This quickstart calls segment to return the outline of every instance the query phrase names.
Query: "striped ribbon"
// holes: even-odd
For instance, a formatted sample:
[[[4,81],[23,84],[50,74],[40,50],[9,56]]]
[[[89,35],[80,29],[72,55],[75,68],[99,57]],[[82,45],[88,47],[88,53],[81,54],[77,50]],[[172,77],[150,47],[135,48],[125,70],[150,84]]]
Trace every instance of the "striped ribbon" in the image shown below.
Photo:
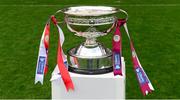
[[[132,40],[128,31],[127,24],[128,23],[124,23],[123,25],[127,34],[127,35],[129,39],[132,56],[132,59],[134,70],[136,74],[137,79],[139,83],[141,91],[143,94],[143,95],[147,95],[147,94],[152,92],[153,90],[154,92],[154,89],[148,77],[140,63],[140,62],[136,53],[135,50]]]

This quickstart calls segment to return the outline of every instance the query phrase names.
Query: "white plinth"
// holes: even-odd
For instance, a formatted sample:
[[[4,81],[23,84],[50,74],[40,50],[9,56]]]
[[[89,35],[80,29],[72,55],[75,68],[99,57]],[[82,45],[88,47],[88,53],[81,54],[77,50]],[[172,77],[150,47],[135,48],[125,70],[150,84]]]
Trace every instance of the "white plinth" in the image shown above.
[[[54,80],[50,81],[52,82],[52,99],[69,100],[96,100],[100,99],[113,100],[125,99],[125,64],[123,59],[122,58],[123,62],[123,67],[122,65],[123,71],[123,76],[114,76],[112,72],[110,73],[98,75],[86,75],[71,73],[70,71],[70,75],[73,81],[75,87],[75,91],[71,91],[67,92],[63,82],[60,76]],[[56,77],[58,76],[53,76]]]

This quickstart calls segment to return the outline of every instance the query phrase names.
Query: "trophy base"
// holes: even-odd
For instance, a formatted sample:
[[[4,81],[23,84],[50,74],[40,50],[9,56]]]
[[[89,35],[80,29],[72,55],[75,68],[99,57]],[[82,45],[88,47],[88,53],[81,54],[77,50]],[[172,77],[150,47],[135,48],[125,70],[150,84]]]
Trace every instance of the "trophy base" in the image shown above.
[[[68,71],[75,73],[81,74],[92,75],[102,74],[112,72],[113,71],[113,67],[106,68],[102,69],[90,70],[85,70],[76,68],[69,66]]]
[[[84,43],[79,46],[70,50],[68,53],[68,59],[70,63],[68,68],[70,72],[72,72],[82,74],[94,75],[95,74],[102,74],[110,72],[112,72],[113,69],[112,64],[112,53],[110,49],[106,48],[99,43],[97,44],[99,45],[91,46],[86,46]]]

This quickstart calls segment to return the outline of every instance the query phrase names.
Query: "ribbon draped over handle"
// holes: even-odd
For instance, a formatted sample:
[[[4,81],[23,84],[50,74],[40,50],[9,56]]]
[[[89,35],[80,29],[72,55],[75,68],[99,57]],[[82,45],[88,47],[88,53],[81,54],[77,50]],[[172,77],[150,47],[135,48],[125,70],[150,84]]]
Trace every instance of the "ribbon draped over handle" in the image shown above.
[[[113,47],[112,49],[113,57],[113,69],[114,75],[122,75],[122,62],[121,58],[122,54],[122,39],[120,29],[121,25],[122,27],[123,25],[126,21],[125,19],[119,19],[116,23],[115,31],[114,34],[112,43]]]
[[[152,92],[154,89],[149,79],[140,63],[140,62],[136,53],[135,50],[132,40],[128,31],[127,24],[126,20],[124,19],[118,19],[117,23],[116,28],[113,39],[114,40],[113,42],[113,52],[114,66],[113,64],[114,68],[114,71],[115,75],[122,75],[121,70],[121,69],[120,67],[118,71],[117,68],[117,64],[121,65],[121,60],[117,58],[121,58],[122,53],[121,42],[121,36],[120,27],[123,26],[124,26],[126,33],[129,39],[130,45],[132,56],[133,67],[136,74],[137,79],[139,83],[141,91],[142,91],[143,95],[147,95],[147,94]],[[115,40],[120,40],[117,43],[117,45],[114,41],[117,41]],[[119,37],[118,39],[116,36],[117,34]],[[116,57],[116,55],[120,56],[121,57]],[[120,63],[115,63],[118,61]]]
[[[37,62],[35,78],[35,84],[39,82],[42,84],[43,84],[43,82],[44,74],[47,73],[47,65],[48,59],[47,61],[48,55],[49,44],[50,28],[50,21],[52,21],[57,28],[58,29],[59,37],[58,49],[57,58],[57,64],[59,71],[58,71],[61,75],[63,81],[67,91],[72,90],[74,90],[74,85],[72,81],[69,73],[67,67],[68,67],[67,62],[67,58],[63,51],[62,46],[64,42],[64,34],[62,30],[57,23],[57,21],[54,15],[52,15],[51,18],[50,18],[45,26],[44,31],[42,35],[39,49],[38,61]]]

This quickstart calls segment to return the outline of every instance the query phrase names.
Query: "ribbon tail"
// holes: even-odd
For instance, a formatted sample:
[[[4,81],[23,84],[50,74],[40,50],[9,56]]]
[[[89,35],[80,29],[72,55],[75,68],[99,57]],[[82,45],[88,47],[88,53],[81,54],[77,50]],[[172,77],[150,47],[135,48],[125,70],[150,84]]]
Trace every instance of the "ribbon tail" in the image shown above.
[[[43,80],[44,76],[42,75],[36,75],[35,79],[35,83],[36,85],[39,81],[42,86],[43,84]]]
[[[147,73],[144,73],[142,68],[140,67],[138,68],[135,69],[135,70],[137,78],[138,79],[141,90],[141,93],[142,91],[143,95],[147,95],[147,94],[152,92],[154,90],[150,87],[152,87],[152,85],[150,81],[147,79],[149,78],[144,75]],[[140,72],[137,72],[137,70],[140,70]]]
[[[133,62],[136,75],[139,82],[140,87],[143,94],[143,95],[147,95],[147,94],[152,92],[154,89],[146,73],[141,65],[137,55],[135,51],[135,49],[131,40],[130,43],[132,54],[132,58]]]
[[[134,48],[132,42],[131,43],[132,57],[135,71],[137,78],[139,82],[140,87],[143,94],[143,95],[147,95],[147,94],[152,92],[154,89],[149,79],[140,63]]]
[[[66,90],[69,91],[74,91],[74,86],[71,82],[71,81],[67,83],[66,84]]]
[[[153,87],[151,82],[148,77],[146,73],[141,65],[139,60],[137,56],[137,60],[144,74],[147,79],[148,83],[149,81],[148,85],[151,90],[154,91],[154,87]]]
[[[149,93],[151,93],[154,89],[148,77],[140,63],[140,62],[136,53],[135,50],[134,46],[129,33],[128,30],[127,25],[125,22],[124,27],[130,42],[130,46],[132,54],[132,59],[134,67],[134,68],[136,75],[138,81],[140,86],[141,91],[144,96],[148,94]]]
[[[61,52],[62,50],[59,43],[58,50],[58,60],[57,58],[58,67],[60,71],[61,76],[64,83],[67,91],[71,90],[70,89],[74,90],[74,86],[70,76],[68,72],[68,70],[65,66],[63,60],[61,53],[62,54]]]
[[[35,80],[35,84],[39,82],[42,84],[43,84],[43,82],[45,71],[44,73],[47,62],[48,49],[49,37],[46,36],[49,36],[49,27],[50,29],[49,25],[49,21],[45,26],[41,39],[40,43],[39,50],[38,58],[36,67]]]

